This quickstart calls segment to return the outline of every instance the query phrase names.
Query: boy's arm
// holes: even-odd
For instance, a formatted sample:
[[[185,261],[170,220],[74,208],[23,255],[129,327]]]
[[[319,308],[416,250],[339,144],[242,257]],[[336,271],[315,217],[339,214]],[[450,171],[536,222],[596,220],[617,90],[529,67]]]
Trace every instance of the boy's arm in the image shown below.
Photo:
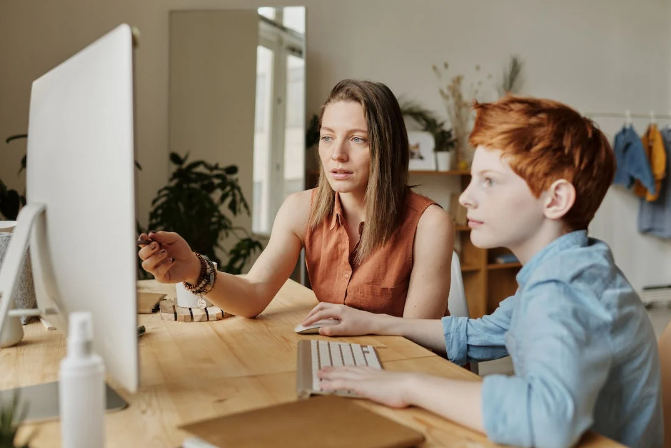
[[[462,365],[470,360],[483,361],[501,358],[508,355],[504,337],[510,326],[515,301],[515,297],[511,296],[501,302],[496,310],[490,315],[486,315],[481,318],[473,319],[462,317],[446,317],[442,319],[443,329],[448,359],[457,364]]]
[[[519,322],[514,342],[520,368],[513,377],[494,375],[484,378],[482,389],[483,422],[488,437],[495,442],[513,445],[545,447],[569,447],[593,424],[593,413],[598,394],[607,379],[611,364],[611,355],[609,338],[610,318],[596,301],[577,294],[563,282],[547,281],[529,287],[520,300]]]
[[[302,325],[307,326],[324,319],[337,319],[340,323],[321,327],[320,334],[327,336],[350,336],[371,334],[388,335],[399,335],[407,338],[418,344],[440,353],[447,353],[450,360],[459,364],[465,363],[468,359],[481,360],[495,359],[507,355],[503,336],[509,327],[513,304],[513,297],[503,301],[493,314],[479,319],[448,317],[441,319],[410,319],[370,313],[346,306],[327,303],[321,303],[311,310]]]

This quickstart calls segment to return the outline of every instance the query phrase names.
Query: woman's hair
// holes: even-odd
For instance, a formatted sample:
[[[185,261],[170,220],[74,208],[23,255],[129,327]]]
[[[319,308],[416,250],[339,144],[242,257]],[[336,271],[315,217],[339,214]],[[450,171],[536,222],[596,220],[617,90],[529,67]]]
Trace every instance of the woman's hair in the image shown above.
[[[369,254],[377,248],[386,243],[401,224],[404,202],[407,188],[409,157],[409,144],[404,120],[398,101],[390,89],[382,83],[349,79],[338,82],[332,90],[319,112],[319,127],[321,128],[324,111],[329,104],[337,102],[355,102],[362,105],[367,124],[370,155],[369,179],[365,195],[366,221],[354,261],[357,265]],[[335,198],[335,194],[328,181],[323,166],[321,166],[319,180],[311,210],[310,225],[313,229],[333,213]]]
[[[476,119],[470,138],[470,144],[475,147],[480,146],[501,150],[513,171],[526,181],[532,193],[538,198],[555,180],[564,179],[573,185],[576,191],[575,203],[562,219],[572,231],[586,229],[602,201],[613,179],[616,165],[613,151],[606,137],[593,122],[569,107],[556,101],[509,95],[492,103],[475,103]]]

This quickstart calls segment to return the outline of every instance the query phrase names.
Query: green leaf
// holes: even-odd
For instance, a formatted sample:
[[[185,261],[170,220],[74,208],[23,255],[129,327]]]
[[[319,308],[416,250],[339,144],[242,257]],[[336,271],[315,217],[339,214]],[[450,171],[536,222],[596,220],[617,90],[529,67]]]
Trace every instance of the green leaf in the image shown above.
[[[174,164],[180,166],[184,164],[188,157],[188,153],[184,158],[182,158],[176,153],[171,151],[170,156],[170,161]]]
[[[6,139],[6,143],[9,143],[14,140],[23,139],[27,139],[28,135],[26,134],[16,134],[18,135],[13,135],[9,137]]]
[[[27,161],[27,155],[24,155],[22,159],[21,160],[21,167],[19,171],[19,174],[24,170],[26,169]]]
[[[234,165],[231,165],[224,168],[224,173],[227,175],[234,175],[238,173],[238,167]]]
[[[6,194],[2,197],[2,202],[0,202],[0,213],[4,216],[9,220],[16,220],[20,208],[21,200],[20,196],[16,190],[8,190]]]

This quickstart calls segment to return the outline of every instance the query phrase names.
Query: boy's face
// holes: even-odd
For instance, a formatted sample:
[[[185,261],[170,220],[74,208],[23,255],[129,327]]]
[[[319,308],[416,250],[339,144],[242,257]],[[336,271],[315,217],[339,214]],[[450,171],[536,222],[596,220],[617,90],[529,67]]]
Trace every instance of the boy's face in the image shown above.
[[[475,246],[482,248],[507,247],[517,254],[519,252],[527,252],[527,246],[531,245],[541,231],[545,222],[544,207],[545,200],[543,194],[538,198],[534,197],[525,180],[516,174],[502,157],[502,151],[480,146],[476,149],[471,169],[472,179],[466,190],[460,195],[459,202],[468,209],[468,224],[471,229],[471,240]]]

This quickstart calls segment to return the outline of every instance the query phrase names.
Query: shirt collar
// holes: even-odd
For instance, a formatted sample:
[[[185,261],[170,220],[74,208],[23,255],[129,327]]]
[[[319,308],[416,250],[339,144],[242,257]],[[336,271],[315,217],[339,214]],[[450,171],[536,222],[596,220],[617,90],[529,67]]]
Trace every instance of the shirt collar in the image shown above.
[[[335,198],[334,205],[330,227],[329,229],[333,230],[337,223],[338,226],[342,225],[342,207],[338,192],[335,192]],[[363,234],[364,221],[359,223],[358,230],[360,236]]]
[[[576,247],[583,247],[588,244],[587,230],[577,230],[561,236],[553,241],[542,249],[527,262],[518,273],[516,277],[518,285],[522,286],[527,281],[531,274],[546,258],[564,250]]]
[[[339,193],[335,191],[335,198],[330,229],[331,230],[337,225],[335,224],[342,225],[342,206],[339,197]]]

